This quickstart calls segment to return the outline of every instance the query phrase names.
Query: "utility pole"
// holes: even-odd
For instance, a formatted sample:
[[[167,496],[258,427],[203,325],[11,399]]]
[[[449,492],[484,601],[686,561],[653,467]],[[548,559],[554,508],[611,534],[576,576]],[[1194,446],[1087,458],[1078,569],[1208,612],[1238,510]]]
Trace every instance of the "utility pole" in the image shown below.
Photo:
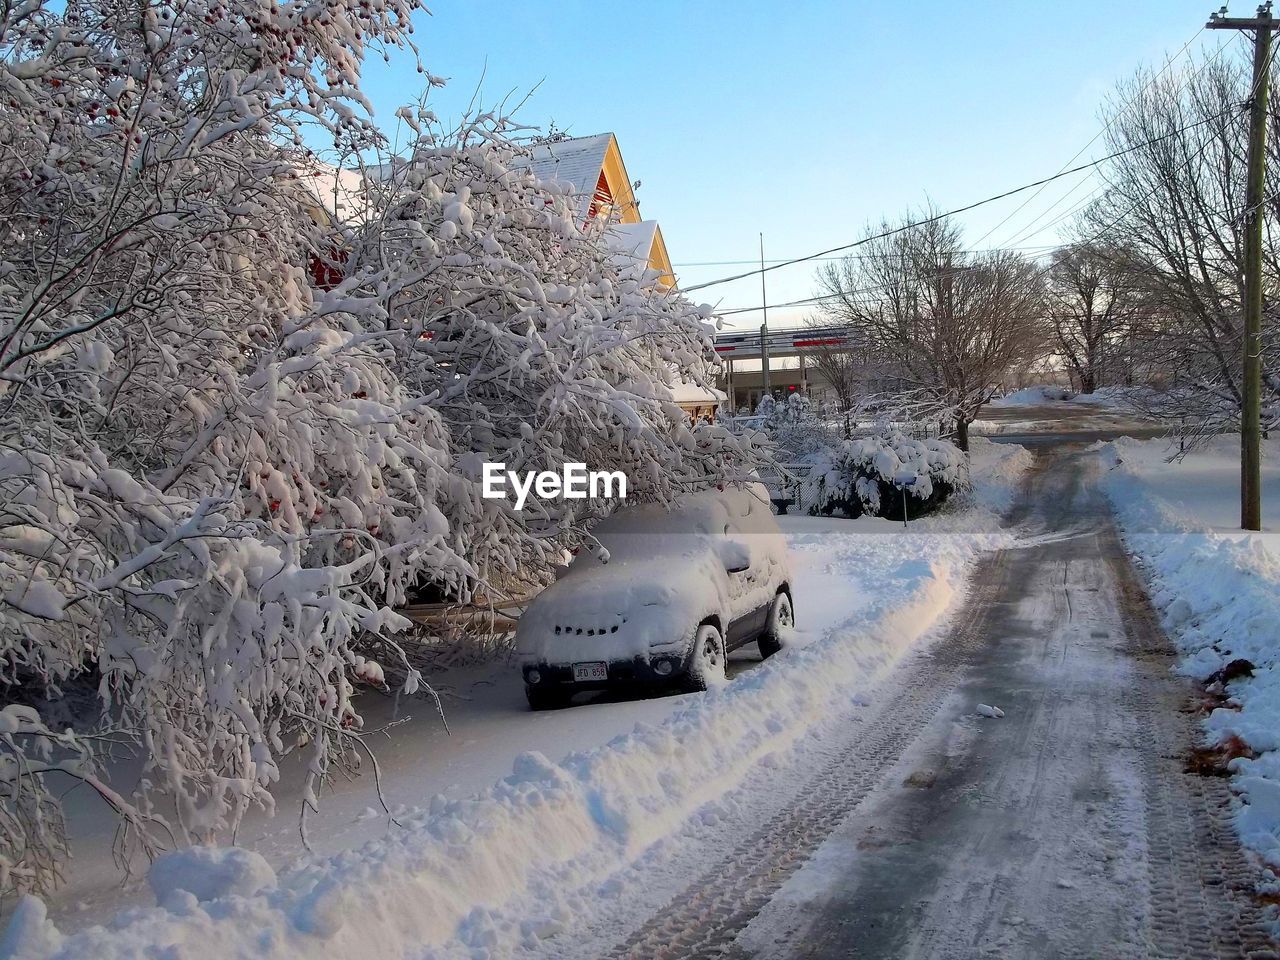
[[[770,368],[768,346],[767,307],[767,301],[763,236],[761,231],[760,236],[760,254],[763,321],[760,329],[762,368],[762,381],[763,393],[771,396]]]
[[[1211,15],[1206,29],[1251,30],[1255,32],[1251,95],[1249,100],[1250,118],[1247,169],[1244,272],[1245,276],[1242,401],[1241,408],[1241,529],[1261,530],[1261,353],[1263,212],[1270,59],[1273,32],[1280,24],[1271,14],[1271,0],[1258,7],[1255,18],[1232,18],[1225,16],[1226,7]]]

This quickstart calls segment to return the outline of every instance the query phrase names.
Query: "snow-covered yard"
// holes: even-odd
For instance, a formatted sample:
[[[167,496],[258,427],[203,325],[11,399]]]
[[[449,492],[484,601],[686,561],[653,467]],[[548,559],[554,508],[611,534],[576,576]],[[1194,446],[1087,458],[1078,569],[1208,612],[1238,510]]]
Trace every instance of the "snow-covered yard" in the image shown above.
[[[1280,442],[1267,442],[1263,473],[1264,533],[1244,534],[1239,531],[1239,449],[1236,437],[1223,436],[1179,461],[1167,462],[1172,449],[1166,441],[1125,439],[1098,445],[1105,472],[1104,487],[1118,512],[1128,547],[1142,565],[1165,626],[1183,653],[1180,670],[1209,684],[1208,692],[1221,699],[1203,723],[1208,740],[1237,756],[1230,764],[1240,802],[1235,821],[1243,843],[1280,872],[1280,644],[1276,643],[1280,613]]]
[[[172,862],[159,883],[160,907],[143,884],[113,889],[106,818],[83,805],[73,825],[79,855],[50,922],[38,900],[21,904],[4,943],[19,956],[105,957],[131,955],[147,947],[192,947],[218,941],[220,956],[400,956],[408,943],[427,956],[507,956],[520,945],[548,956],[595,956],[602,942],[680,886],[682,862],[754,825],[768,809],[783,806],[832,732],[873,701],[889,670],[930,635],[965,588],[967,571],[980,552],[1011,541],[997,521],[1030,457],[1021,447],[974,442],[973,491],[933,517],[907,526],[878,519],[780,518],[791,549],[799,633],[795,647],[758,666],[748,658],[728,685],[704,694],[644,700],[606,697],[563,711],[527,713],[516,669],[508,665],[457,671],[433,678],[452,694],[446,701],[449,733],[421,700],[401,704],[400,715],[413,715],[378,748],[385,790],[396,824],[379,811],[371,776],[336,785],[310,823],[313,854],[300,850],[294,816],[301,773],[286,770],[277,819],[249,818],[239,839],[252,853],[232,862]],[[369,727],[395,718],[393,702],[366,716]],[[96,926],[123,904],[132,908]]]

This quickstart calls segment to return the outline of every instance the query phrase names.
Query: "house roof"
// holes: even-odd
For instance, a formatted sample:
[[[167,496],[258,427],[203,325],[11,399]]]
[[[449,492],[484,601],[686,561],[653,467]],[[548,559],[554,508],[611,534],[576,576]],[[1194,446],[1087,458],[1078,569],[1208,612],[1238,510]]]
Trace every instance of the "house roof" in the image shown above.
[[[322,209],[333,221],[341,223],[362,223],[367,216],[368,206],[364,177],[359,170],[339,168],[314,158],[307,157],[296,161],[299,180],[316,199]]]
[[[611,249],[619,253],[631,255],[647,262],[650,258],[655,238],[658,232],[658,222],[650,220],[633,223],[611,223],[605,232],[605,239]]]
[[[705,403],[713,403],[722,404],[727,401],[727,394],[717,389],[709,389],[684,381],[679,381],[668,388],[672,395],[674,402],[682,404]]]
[[[530,169],[541,180],[554,180],[573,187],[576,194],[588,204],[595,193],[610,145],[614,138],[612,132],[567,139],[538,145],[532,148],[527,162]]]

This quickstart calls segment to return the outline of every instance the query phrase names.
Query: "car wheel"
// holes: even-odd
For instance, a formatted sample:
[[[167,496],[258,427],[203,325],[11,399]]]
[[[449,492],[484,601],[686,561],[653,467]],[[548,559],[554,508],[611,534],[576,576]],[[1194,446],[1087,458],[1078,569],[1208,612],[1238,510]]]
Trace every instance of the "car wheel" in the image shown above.
[[[573,692],[551,687],[539,687],[526,684],[525,688],[526,698],[532,710],[538,711],[561,708],[569,705]]]
[[[702,691],[726,681],[727,658],[724,641],[719,629],[713,624],[701,624],[695,635],[693,650],[688,671],[684,679],[684,688],[691,692]]]
[[[777,653],[790,642],[795,624],[792,600],[787,592],[781,590],[775,597],[770,611],[765,630],[758,639],[758,646],[763,658],[768,658]]]

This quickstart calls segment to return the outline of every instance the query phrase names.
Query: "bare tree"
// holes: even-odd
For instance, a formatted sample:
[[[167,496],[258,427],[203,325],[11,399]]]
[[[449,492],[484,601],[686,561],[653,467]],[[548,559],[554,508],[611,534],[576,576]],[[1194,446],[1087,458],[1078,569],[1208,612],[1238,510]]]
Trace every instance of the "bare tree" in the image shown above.
[[[1055,345],[1082,393],[1091,394],[1101,384],[1108,350],[1117,344],[1135,310],[1134,291],[1128,284],[1124,269],[1116,257],[1097,245],[1082,243],[1067,246],[1055,251],[1046,273],[1046,312],[1052,328]]]
[[[1081,228],[1106,246],[1134,307],[1132,341],[1147,368],[1159,372],[1163,391],[1153,411],[1186,423],[1188,431],[1210,432],[1238,420],[1242,321],[1245,146],[1243,105],[1250,99],[1250,75],[1241,60],[1220,56],[1190,68],[1185,75],[1141,71],[1120,86],[1105,112],[1109,114],[1108,147],[1120,155],[1105,168],[1108,192],[1082,215]],[[1265,204],[1263,373],[1264,379],[1264,422],[1274,424],[1280,416],[1280,367],[1274,354],[1275,298],[1280,269],[1275,228],[1280,212],[1280,199],[1274,193]],[[1274,109],[1268,144],[1269,164],[1280,160],[1280,141]]]
[[[845,338],[846,328],[821,316],[806,318],[806,324],[814,333],[814,345],[805,348],[804,359],[834,394],[840,414],[844,418],[846,436],[852,433],[851,419],[859,408],[865,386],[867,361],[863,352]]]
[[[832,297],[823,310],[827,322],[846,324],[867,361],[862,374],[868,389],[891,393],[897,402],[927,417],[946,420],[959,447],[968,450],[968,427],[1011,370],[1032,363],[1043,354],[1047,340],[1043,312],[1043,274],[1033,262],[1014,253],[997,251],[975,254],[964,250],[959,229],[951,220],[927,214],[904,220],[897,228],[885,221],[873,233],[874,238],[858,248],[858,253],[821,269],[818,278],[823,293]]]

